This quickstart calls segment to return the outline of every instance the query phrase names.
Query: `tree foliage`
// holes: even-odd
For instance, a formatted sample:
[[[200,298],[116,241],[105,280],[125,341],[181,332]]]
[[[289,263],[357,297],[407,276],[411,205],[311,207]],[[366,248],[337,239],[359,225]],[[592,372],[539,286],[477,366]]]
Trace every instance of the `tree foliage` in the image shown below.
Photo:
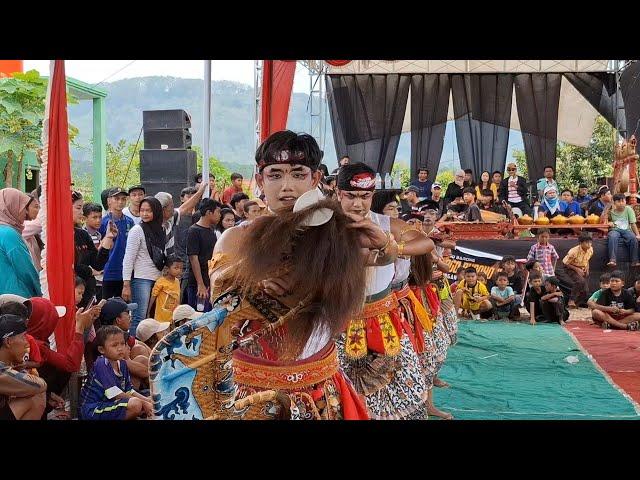
[[[14,174],[14,161],[17,161],[17,172],[21,172],[25,152],[40,150],[48,80],[44,78],[34,69],[25,73],[16,73],[12,77],[0,78],[0,155],[6,155],[7,161],[4,169],[5,187],[13,186]],[[69,136],[72,143],[78,133],[78,129],[69,124]],[[71,95],[67,95],[68,103],[77,103],[77,99]]]
[[[556,179],[560,188],[569,188],[575,193],[580,183],[586,183],[591,189],[595,188],[597,178],[612,175],[614,155],[613,150],[614,140],[611,126],[602,116],[598,116],[595,123],[592,137],[587,147],[574,146],[563,142],[558,142],[556,153],[557,158],[556,169]],[[524,150],[514,150],[513,155],[521,175],[527,177],[526,157]]]

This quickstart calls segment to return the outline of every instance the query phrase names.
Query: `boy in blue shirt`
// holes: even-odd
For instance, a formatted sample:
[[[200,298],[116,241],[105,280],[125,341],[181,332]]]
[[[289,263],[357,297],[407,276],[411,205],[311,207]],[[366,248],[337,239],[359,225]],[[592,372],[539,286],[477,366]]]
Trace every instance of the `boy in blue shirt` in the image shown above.
[[[496,316],[500,319],[507,317],[511,319],[515,303],[515,295],[512,287],[508,286],[508,275],[504,272],[499,272],[496,278],[496,286],[492,287],[491,292],[491,301],[494,306]]]
[[[128,195],[126,191],[118,187],[109,190],[108,196],[109,200],[109,211],[102,219],[99,231],[100,235],[104,238],[108,228],[117,229],[118,234],[116,237],[107,262],[103,270],[102,293],[102,298],[107,299],[121,295],[123,286],[123,263],[126,247],[128,234],[131,228],[135,225],[134,221],[123,213]]]
[[[92,370],[81,392],[80,405],[80,418],[84,420],[134,420],[144,413],[147,417],[152,415],[152,404],[150,399],[140,394],[133,389],[128,369],[125,361],[126,347],[123,331],[115,326],[111,325],[100,328],[96,335],[96,344],[101,355],[97,358]]]

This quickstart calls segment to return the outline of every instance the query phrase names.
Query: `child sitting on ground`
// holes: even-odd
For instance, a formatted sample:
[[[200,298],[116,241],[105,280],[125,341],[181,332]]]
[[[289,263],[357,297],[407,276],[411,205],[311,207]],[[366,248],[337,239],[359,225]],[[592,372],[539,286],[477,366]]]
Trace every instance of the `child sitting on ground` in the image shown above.
[[[596,308],[597,302],[600,297],[604,291],[610,287],[610,273],[603,273],[599,279],[599,290],[596,290],[587,301],[587,305],[590,310],[594,310]],[[593,323],[593,321],[590,322]]]
[[[508,284],[513,290],[515,297],[515,304],[519,307],[522,303],[523,297],[525,290],[524,279],[518,269],[515,257],[509,255],[505,255],[500,262],[498,268],[498,272],[506,272],[508,277]],[[514,309],[514,317],[519,317],[519,309]]]
[[[184,264],[182,260],[176,257],[170,257],[167,261],[163,276],[156,281],[152,291],[148,309],[148,316],[156,319],[157,321],[171,323],[173,311],[180,303],[180,277],[182,276]],[[154,309],[155,304],[155,312],[153,315]]]
[[[537,320],[540,321],[544,321],[544,317],[542,313],[541,299],[545,294],[546,292],[543,286],[542,274],[535,271],[530,272],[529,280],[530,288],[526,298],[525,303],[530,315],[530,324],[535,325]]]
[[[486,286],[488,291],[492,291],[491,290],[494,285],[493,281],[490,280],[485,272],[478,272],[478,280]]]
[[[486,286],[478,281],[475,267],[470,267],[465,270],[464,279],[459,285],[454,297],[454,301],[458,314],[466,318],[470,317],[475,320],[480,318],[481,313],[486,315],[493,309],[492,305],[489,300],[490,296]]]
[[[624,289],[623,273],[619,271],[613,271],[610,277],[610,284],[609,288],[604,290],[598,299],[592,311],[592,317],[594,322],[602,326],[603,329],[624,329],[634,331],[638,329],[640,314],[635,312],[635,301],[631,293]]]
[[[572,286],[568,306],[570,308],[576,308],[578,304],[583,303],[587,295],[588,290],[589,264],[590,259],[593,255],[592,238],[588,232],[582,232],[578,239],[578,245],[570,249],[566,256],[563,259],[564,269],[567,276],[571,281]]]
[[[136,338],[147,346],[152,350],[156,345],[168,331],[170,324],[169,322],[160,322],[151,318],[141,320],[136,330]]]
[[[555,266],[559,256],[554,246],[549,243],[550,233],[549,229],[543,228],[538,230],[537,234],[538,242],[531,246],[530,250],[527,256],[527,261],[536,260],[541,264],[544,276],[555,276]]]
[[[464,276],[465,268],[463,267],[459,267],[456,272],[456,281],[451,284],[450,286],[452,294],[455,294],[459,284],[464,281]]]
[[[508,275],[504,272],[499,272],[496,278],[496,285],[491,290],[491,303],[493,303],[495,315],[498,319],[511,318],[515,304],[515,296],[512,288],[508,286]]]
[[[108,300],[102,308],[99,318],[101,326],[112,325],[118,327],[124,332],[126,344],[126,350],[124,359],[131,374],[133,385],[138,390],[146,388],[149,372],[148,361],[151,351],[144,343],[138,341],[128,333],[130,327],[131,321],[130,311],[135,310],[139,306],[136,304],[127,304],[121,297],[115,297]]]
[[[555,277],[553,276],[548,278],[544,281],[545,293],[541,298],[541,306],[543,317],[543,320],[538,317],[537,321],[543,321],[565,325],[566,320],[569,318],[569,313],[565,306],[564,295],[559,287],[560,281]]]
[[[542,279],[543,275],[544,277],[544,273],[540,264],[537,260],[529,260],[531,261],[527,261],[525,265],[525,269],[529,272],[529,276],[530,275],[534,272],[538,273]]]
[[[150,417],[153,411],[151,400],[135,391],[132,386],[128,368],[125,360],[126,352],[125,333],[119,327],[112,325],[101,327],[96,334],[96,344],[100,354],[97,358],[87,381],[81,390],[80,409],[80,418],[86,420],[134,420],[143,414]]]
[[[640,277],[636,277],[635,281],[634,286],[628,288],[629,293],[631,293],[635,300],[635,310],[636,312],[640,312]]]

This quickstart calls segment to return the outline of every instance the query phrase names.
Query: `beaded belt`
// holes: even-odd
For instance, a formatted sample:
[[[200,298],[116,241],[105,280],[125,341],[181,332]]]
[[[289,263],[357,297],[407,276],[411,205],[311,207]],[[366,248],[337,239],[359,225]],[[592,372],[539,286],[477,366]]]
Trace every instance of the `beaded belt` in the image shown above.
[[[327,355],[320,360],[289,365],[266,365],[249,362],[233,357],[233,369],[234,379],[237,383],[262,389],[301,390],[311,387],[326,380],[338,372],[338,358],[334,344]]]

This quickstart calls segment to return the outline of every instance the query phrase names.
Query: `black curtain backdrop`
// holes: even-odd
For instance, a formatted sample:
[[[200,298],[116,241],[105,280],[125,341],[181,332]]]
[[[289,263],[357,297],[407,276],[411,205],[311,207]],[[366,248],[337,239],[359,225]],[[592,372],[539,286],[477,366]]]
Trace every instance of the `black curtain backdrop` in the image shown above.
[[[495,170],[504,171],[508,145],[513,89],[513,76],[509,74],[452,74],[451,79],[452,93],[457,141],[462,169],[472,168],[476,182],[484,169],[490,172]]]
[[[634,133],[638,138],[640,130],[640,62],[636,61],[628,66],[623,72],[620,79],[620,86],[625,106],[625,110],[627,133],[627,137],[631,137]]]
[[[331,122],[338,156],[346,154],[350,156],[352,162],[363,162],[382,174],[390,172],[394,162],[402,129],[410,85],[410,75],[386,74],[388,75],[329,75],[327,81],[327,89],[329,93]]]
[[[533,181],[543,177],[544,165],[552,165],[555,169],[556,160],[557,128],[561,81],[563,75],[550,73],[539,74],[535,73],[532,74],[515,74],[515,85],[517,109],[526,155],[529,180]]]
[[[618,113],[618,127],[620,131],[626,131],[626,122],[624,116],[624,110],[616,108],[624,106],[622,96],[620,92],[616,87],[616,83],[615,74],[602,72],[588,73],[565,73],[564,76],[593,107],[614,127],[616,124],[616,113]]]
[[[410,167],[412,179],[417,178],[418,169],[426,167],[429,171],[429,180],[434,181],[436,177],[442,154],[445,135],[450,92],[450,85],[449,74],[413,74],[411,78],[411,162]]]

